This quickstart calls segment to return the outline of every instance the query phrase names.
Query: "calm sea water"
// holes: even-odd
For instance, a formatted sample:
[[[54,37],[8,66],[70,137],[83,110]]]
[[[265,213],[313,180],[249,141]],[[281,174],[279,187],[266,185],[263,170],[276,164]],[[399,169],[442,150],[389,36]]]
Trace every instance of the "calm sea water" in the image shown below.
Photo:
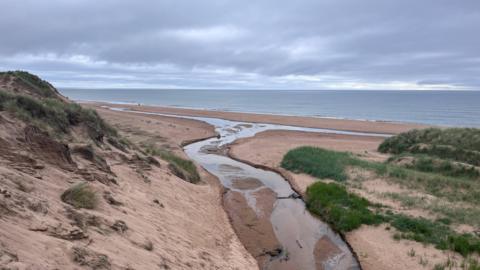
[[[396,121],[451,126],[461,126],[480,127],[480,91],[332,91],[311,91],[295,90],[289,91],[249,90],[167,90],[133,89],[61,89],[61,93],[74,100],[137,103],[152,105],[244,112],[339,118],[374,120]]]

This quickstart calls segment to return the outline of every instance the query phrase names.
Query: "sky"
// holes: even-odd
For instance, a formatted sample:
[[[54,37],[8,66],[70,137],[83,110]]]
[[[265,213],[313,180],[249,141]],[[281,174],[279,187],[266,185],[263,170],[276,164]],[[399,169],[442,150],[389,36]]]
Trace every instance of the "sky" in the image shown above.
[[[271,0],[240,1],[214,0],[94,0],[6,0],[1,2],[0,17],[0,70],[28,70],[48,80],[58,87],[103,88],[264,89],[372,89],[427,90],[438,89],[471,90],[480,89],[480,0],[297,0],[293,1]]]

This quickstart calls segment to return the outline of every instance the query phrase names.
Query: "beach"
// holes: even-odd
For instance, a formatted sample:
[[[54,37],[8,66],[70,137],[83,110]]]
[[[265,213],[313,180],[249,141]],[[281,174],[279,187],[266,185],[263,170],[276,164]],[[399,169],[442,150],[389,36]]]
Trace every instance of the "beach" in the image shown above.
[[[265,123],[315,128],[333,129],[338,130],[376,133],[397,134],[415,128],[425,128],[427,125],[408,123],[400,123],[380,121],[368,121],[324,118],[318,117],[310,117],[292,116],[265,114],[245,113],[218,111],[206,110],[188,109],[169,107],[146,106],[142,105],[118,104],[95,102],[87,103],[93,105],[96,109],[100,109],[104,106],[114,108],[124,108],[129,110],[136,111],[184,116],[194,116],[218,118],[236,121],[258,123]]]
[[[307,145],[340,151],[348,151],[366,160],[382,162],[389,157],[376,151],[378,146],[385,138],[374,135],[368,137],[368,133],[392,134],[403,132],[416,128],[424,128],[429,126],[424,125],[381,122],[329,119],[303,117],[268,115],[185,109],[145,106],[101,103],[91,103],[87,105],[95,108],[108,120],[126,126],[133,125],[140,112],[156,113],[183,116],[210,117],[244,122],[277,124],[361,132],[367,133],[363,135],[332,134],[282,130],[270,130],[259,133],[253,137],[237,140],[228,146],[227,155],[232,158],[253,166],[274,171],[279,173],[290,182],[292,188],[300,194],[305,195],[306,188],[317,180],[309,175],[292,173],[281,168],[280,163],[284,154],[295,147]],[[360,261],[363,269],[375,270],[386,269],[423,269],[422,265],[418,264],[418,258],[407,255],[409,250],[413,249],[422,254],[423,258],[433,264],[442,262],[448,255],[432,247],[425,246],[419,243],[406,240],[398,241],[392,239],[392,233],[383,226],[378,227],[364,226],[360,229],[349,233],[345,237]],[[396,202],[381,196],[385,191],[398,192],[408,192],[404,188],[389,183],[381,179],[375,178],[363,182],[362,188],[351,187],[352,191],[376,202],[388,204],[398,210],[406,213],[418,215],[429,215],[418,210],[411,210],[405,209]],[[212,128],[193,120],[174,117],[139,114],[143,117],[155,119],[159,117],[170,126],[174,125],[181,130],[188,131],[190,136],[205,138],[212,136]],[[188,139],[179,134],[169,134],[177,138],[177,146],[182,146]],[[122,108],[135,112],[125,112],[113,111],[109,108]],[[151,123],[143,121],[142,128],[148,130]],[[232,202],[233,194],[226,198],[224,205]],[[243,207],[236,205],[237,210]],[[390,262],[395,258],[395,263]]]

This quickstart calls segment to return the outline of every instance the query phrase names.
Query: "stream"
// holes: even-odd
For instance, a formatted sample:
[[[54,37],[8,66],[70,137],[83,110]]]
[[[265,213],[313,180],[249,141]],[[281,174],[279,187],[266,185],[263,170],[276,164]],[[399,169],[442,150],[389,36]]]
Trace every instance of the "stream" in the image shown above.
[[[389,135],[289,126],[281,125],[239,122],[215,118],[183,116],[141,112],[128,110],[130,112],[187,118],[206,122],[214,126],[219,136],[190,144],[184,147],[185,153],[193,160],[218,178],[226,189],[223,200],[225,209],[240,240],[248,251],[254,256],[262,270],[315,270],[319,269],[332,270],[347,270],[360,269],[358,262],[348,246],[338,234],[333,231],[328,225],[309,213],[304,203],[294,191],[287,180],[277,173],[257,168],[233,159],[222,153],[221,149],[238,139],[253,136],[257,133],[268,130],[288,130],[384,137]],[[109,108],[113,110],[126,110],[121,108]]]

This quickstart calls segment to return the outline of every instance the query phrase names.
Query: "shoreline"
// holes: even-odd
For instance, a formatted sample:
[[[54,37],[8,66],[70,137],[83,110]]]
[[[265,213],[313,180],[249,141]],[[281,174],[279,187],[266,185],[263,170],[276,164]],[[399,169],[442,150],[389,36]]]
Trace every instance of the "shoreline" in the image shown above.
[[[427,125],[429,124],[422,123],[403,121],[399,121],[376,119],[370,119],[339,117],[323,115],[305,115],[285,114],[269,112],[254,112],[246,111],[230,110],[207,108],[195,107],[191,107],[171,105],[152,105],[140,103],[130,102],[122,102],[112,101],[108,102],[104,101],[88,100],[71,100],[80,104],[94,104],[99,103],[103,104],[120,105],[132,106],[149,107],[156,107],[168,109],[195,110],[209,111],[213,112],[226,113],[236,113],[258,115],[270,115],[274,116],[295,117],[299,117],[321,119],[342,120],[355,121],[359,121],[385,123],[402,124],[409,125]]]
[[[289,171],[283,172],[274,164],[259,162],[264,159],[276,159],[279,153],[278,147],[289,148],[298,143],[307,144],[315,143],[326,144],[334,148],[338,147],[348,151],[356,152],[374,159],[383,158],[376,155],[376,145],[381,141],[382,137],[338,134],[319,134],[303,131],[277,131],[273,130],[259,133],[253,137],[237,140],[227,145],[226,156],[233,159],[254,167],[274,172],[278,174],[287,181],[293,190],[300,195],[304,195],[305,184],[314,180],[309,178],[306,183],[296,175],[290,175]],[[113,111],[109,108],[101,107],[107,103],[96,104],[93,107],[106,111],[115,112],[119,114],[135,114],[143,111],[152,113],[171,114],[171,116],[165,115],[147,115],[146,117],[169,119],[173,122],[178,121],[177,116],[194,116],[220,118],[237,121],[249,122],[253,119],[265,123],[272,119],[276,124],[292,125],[292,118],[285,121],[278,121],[278,116],[270,117],[266,115],[254,115],[238,113],[224,113],[208,111],[188,110],[175,110],[168,108],[133,106],[114,106],[107,104],[111,107],[122,107],[133,111],[129,112]],[[342,239],[358,262],[361,269],[378,270],[388,264],[384,260],[389,257],[375,253],[376,248],[383,245],[377,242],[370,247],[364,238],[371,233],[383,233],[386,240],[391,240],[383,229],[366,227],[356,232],[349,234],[337,233]],[[349,130],[352,123],[357,124],[356,128],[361,128],[361,132],[374,132],[396,129],[408,130],[412,126],[397,124],[391,124],[340,120],[331,122],[324,119],[301,118],[295,117],[297,124],[311,124],[325,128],[327,124],[329,129]],[[402,257],[402,265],[410,265],[416,269],[405,251],[395,243],[390,243],[386,245],[395,245],[396,255]],[[216,136],[210,134],[193,141],[182,141],[179,145],[182,149],[186,144],[204,140]],[[228,222],[242,244],[243,248],[248,250],[238,234],[233,221],[227,213]],[[226,193],[224,189],[220,188],[219,193],[222,202],[220,204],[224,212],[228,212],[224,201]],[[237,153],[231,148],[241,148],[242,144],[245,151],[244,154]],[[259,138],[265,140],[258,142],[263,145],[252,145],[248,146],[249,142],[257,142]],[[420,248],[418,243],[408,243],[409,246]],[[378,261],[365,254],[378,255]],[[436,257],[431,260],[439,260],[441,254]],[[430,250],[423,248],[430,253]],[[191,119],[190,121],[200,121]]]
[[[264,114],[244,112],[238,112],[220,111],[200,109],[188,109],[173,107],[166,107],[139,105],[98,102],[86,102],[85,105],[94,107],[98,109],[106,106],[112,108],[125,108],[134,111],[168,114],[182,116],[206,117],[217,118],[235,121],[257,123],[262,124],[273,124],[295,126],[299,127],[331,129],[335,130],[344,131],[370,133],[382,133],[392,135],[404,132],[413,129],[418,129],[432,127],[432,125],[395,122],[366,120],[358,120],[342,119],[319,117],[295,116],[272,114]]]

